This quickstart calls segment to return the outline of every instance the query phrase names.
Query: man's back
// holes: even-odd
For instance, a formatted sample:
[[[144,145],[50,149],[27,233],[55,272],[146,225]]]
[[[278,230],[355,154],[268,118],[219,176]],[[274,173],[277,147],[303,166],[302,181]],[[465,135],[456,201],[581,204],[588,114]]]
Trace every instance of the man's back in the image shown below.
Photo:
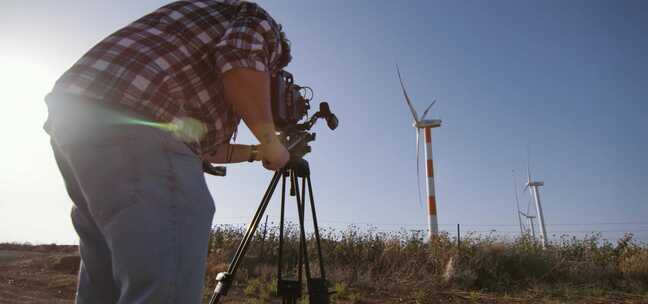
[[[177,117],[192,117],[204,123],[208,130],[201,145],[203,150],[212,150],[216,144],[229,141],[240,120],[231,107],[223,98],[221,75],[232,68],[244,67],[262,71],[272,70],[276,65],[281,52],[280,27],[265,11],[254,3],[231,1],[200,0],[196,1],[178,1],[165,6],[139,19],[107,37],[89,51],[56,82],[53,94],[69,94],[103,102],[122,105],[151,116],[156,120],[168,122]]]

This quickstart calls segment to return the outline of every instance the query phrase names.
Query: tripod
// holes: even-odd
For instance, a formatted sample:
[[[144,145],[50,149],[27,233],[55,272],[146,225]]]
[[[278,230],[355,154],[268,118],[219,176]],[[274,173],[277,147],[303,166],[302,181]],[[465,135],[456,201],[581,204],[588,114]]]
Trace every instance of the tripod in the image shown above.
[[[329,304],[329,294],[325,274],[320,237],[310,176],[310,168],[308,162],[300,157],[291,160],[286,167],[275,173],[269,184],[258,208],[226,272],[219,273],[216,278],[217,284],[209,303],[214,304],[219,302],[220,298],[226,295],[232,283],[238,269],[248,249],[257,228],[280,180],[282,185],[280,220],[279,232],[277,293],[282,299],[282,304],[296,304],[302,293],[302,271],[305,271],[307,291],[310,304]],[[288,178],[290,183],[290,195],[296,197],[299,225],[299,244],[297,280],[290,280],[282,278],[283,259],[286,181]],[[312,278],[307,247],[304,221],[306,205],[306,188],[307,186],[313,221],[317,253],[319,262],[320,278]]]

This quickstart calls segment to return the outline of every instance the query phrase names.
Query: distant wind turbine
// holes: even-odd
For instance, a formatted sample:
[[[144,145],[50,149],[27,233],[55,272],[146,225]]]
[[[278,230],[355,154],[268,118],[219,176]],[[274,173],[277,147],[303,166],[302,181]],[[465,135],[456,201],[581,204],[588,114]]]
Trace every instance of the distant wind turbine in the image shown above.
[[[420,134],[423,129],[426,143],[425,148],[427,163],[426,161],[427,181],[427,190],[428,198],[427,202],[428,218],[428,226],[429,238],[438,235],[437,201],[436,200],[434,176],[433,156],[432,151],[431,129],[441,126],[441,119],[425,119],[430,109],[436,103],[436,99],[427,107],[420,118],[418,116],[406,91],[399,69],[397,64],[397,72],[404,97],[413,117],[413,125],[416,130],[416,146],[417,178],[417,188],[420,202],[421,201],[420,180]]]
[[[524,188],[526,190],[528,189],[533,200],[534,200],[536,208],[536,214],[538,218],[538,223],[540,231],[540,238],[543,249],[547,247],[547,235],[544,216],[542,206],[540,200],[539,187],[544,186],[544,182],[540,181],[532,181],[530,169],[530,158],[528,155],[527,160],[527,182]]]
[[[527,235],[531,235],[532,238],[535,239],[536,235],[535,236],[534,219],[537,217],[530,215],[528,205],[526,213],[521,211],[520,209],[518,192],[518,188],[516,180],[514,171],[513,171],[516,206],[516,214],[517,216],[521,234],[522,236]],[[523,223],[522,216],[526,219],[528,227]]]

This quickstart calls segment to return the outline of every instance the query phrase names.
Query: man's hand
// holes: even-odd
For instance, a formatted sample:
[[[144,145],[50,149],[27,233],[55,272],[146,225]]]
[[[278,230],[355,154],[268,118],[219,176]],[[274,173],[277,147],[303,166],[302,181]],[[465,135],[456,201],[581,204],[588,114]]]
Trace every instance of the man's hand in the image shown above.
[[[263,165],[267,169],[276,171],[282,169],[286,165],[289,160],[289,153],[285,146],[277,140],[274,141],[261,145],[259,150]]]

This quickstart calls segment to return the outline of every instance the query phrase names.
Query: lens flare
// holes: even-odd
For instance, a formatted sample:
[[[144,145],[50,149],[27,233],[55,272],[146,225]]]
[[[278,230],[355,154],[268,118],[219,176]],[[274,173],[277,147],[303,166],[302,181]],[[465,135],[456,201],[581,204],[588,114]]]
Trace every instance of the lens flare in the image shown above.
[[[199,142],[205,136],[207,129],[204,123],[196,119],[189,117],[174,118],[170,123],[164,123],[132,118],[124,117],[119,119],[118,123],[147,126],[157,128],[172,133],[175,137],[184,142],[192,143],[193,142]]]

